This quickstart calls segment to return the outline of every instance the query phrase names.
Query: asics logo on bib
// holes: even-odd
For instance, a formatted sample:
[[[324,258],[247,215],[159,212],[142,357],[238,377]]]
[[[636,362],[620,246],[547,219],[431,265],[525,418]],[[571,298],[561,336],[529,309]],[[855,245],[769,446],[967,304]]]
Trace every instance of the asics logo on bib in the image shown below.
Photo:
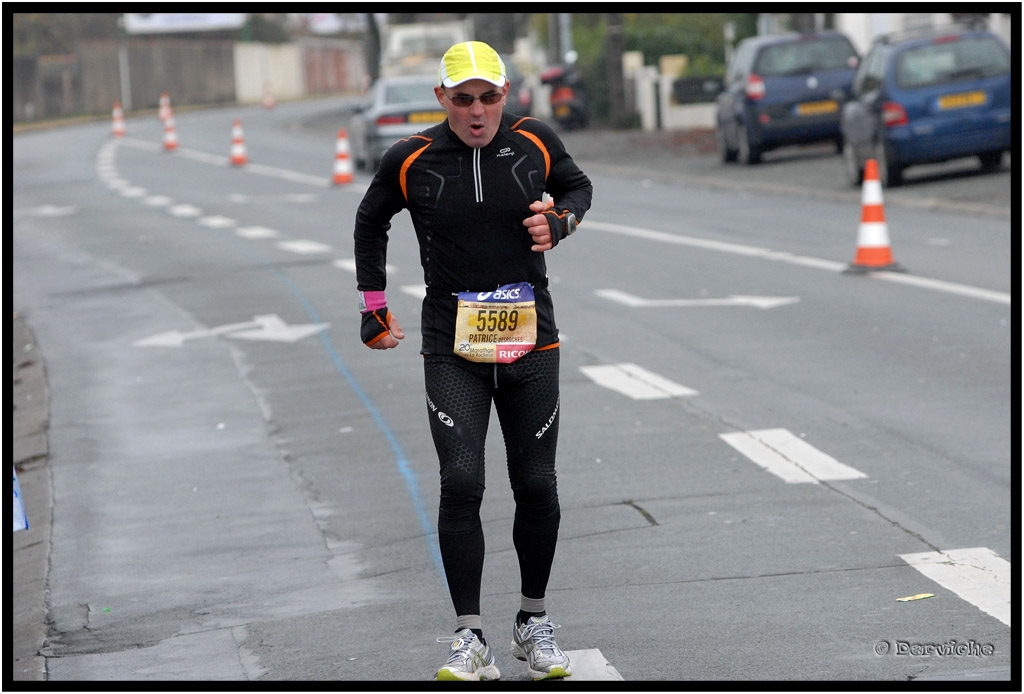
[[[500,288],[492,292],[486,292],[478,293],[477,298],[478,301],[485,301],[493,296],[493,300],[498,301],[512,301],[516,300],[520,297],[521,287],[513,287],[515,288],[507,289]]]

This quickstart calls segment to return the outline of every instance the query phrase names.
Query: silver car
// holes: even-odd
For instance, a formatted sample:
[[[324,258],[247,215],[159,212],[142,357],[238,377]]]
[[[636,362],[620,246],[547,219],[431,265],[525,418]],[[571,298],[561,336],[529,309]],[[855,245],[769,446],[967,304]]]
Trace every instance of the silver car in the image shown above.
[[[446,114],[434,96],[433,88],[437,83],[437,75],[427,74],[380,77],[371,87],[351,117],[348,131],[349,143],[355,166],[361,170],[375,171],[388,148],[397,140],[409,137],[446,118]]]

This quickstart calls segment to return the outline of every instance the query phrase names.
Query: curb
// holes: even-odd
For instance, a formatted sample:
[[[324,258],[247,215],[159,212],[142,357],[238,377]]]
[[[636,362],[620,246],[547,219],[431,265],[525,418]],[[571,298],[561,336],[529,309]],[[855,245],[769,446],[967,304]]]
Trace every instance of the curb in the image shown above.
[[[13,562],[12,601],[13,662],[12,681],[42,681],[46,679],[46,663],[41,651],[47,634],[46,609],[47,577],[51,521],[51,494],[47,435],[49,411],[48,391],[44,363],[34,337],[23,316],[15,310],[13,329],[13,464],[17,474],[29,523],[29,529],[14,533],[11,541]]]

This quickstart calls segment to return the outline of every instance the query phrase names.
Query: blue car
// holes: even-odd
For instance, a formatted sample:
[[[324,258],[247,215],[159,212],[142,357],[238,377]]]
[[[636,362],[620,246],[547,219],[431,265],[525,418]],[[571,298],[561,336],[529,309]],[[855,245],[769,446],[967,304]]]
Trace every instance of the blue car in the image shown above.
[[[851,99],[842,108],[841,127],[844,140],[843,162],[847,178],[854,185],[861,185],[866,160],[876,159],[882,186],[899,186],[908,167],[966,157],[978,157],[983,170],[999,169],[1003,154],[1011,148],[1012,103],[1011,58],[1008,48],[997,36],[984,29],[956,26],[883,36],[875,41],[855,76]]]
[[[847,98],[858,63],[858,54],[847,36],[839,32],[823,31],[815,33],[755,36],[739,42],[727,67],[723,89],[716,100],[716,136],[719,154],[723,162],[759,163],[764,152],[784,146],[823,141],[834,141],[837,153],[842,151],[839,117],[841,105]]]

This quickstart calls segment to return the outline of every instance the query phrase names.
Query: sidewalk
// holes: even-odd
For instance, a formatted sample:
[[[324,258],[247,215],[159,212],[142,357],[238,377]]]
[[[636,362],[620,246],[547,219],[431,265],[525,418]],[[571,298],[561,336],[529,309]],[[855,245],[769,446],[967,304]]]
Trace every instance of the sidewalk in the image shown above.
[[[30,528],[13,534],[11,540],[14,566],[12,591],[13,619],[13,681],[45,681],[45,660],[40,653],[47,631],[45,600],[50,536],[51,502],[47,436],[49,405],[44,364],[32,334],[23,316],[15,311],[13,329],[13,396],[14,410],[13,463],[17,472]]]

